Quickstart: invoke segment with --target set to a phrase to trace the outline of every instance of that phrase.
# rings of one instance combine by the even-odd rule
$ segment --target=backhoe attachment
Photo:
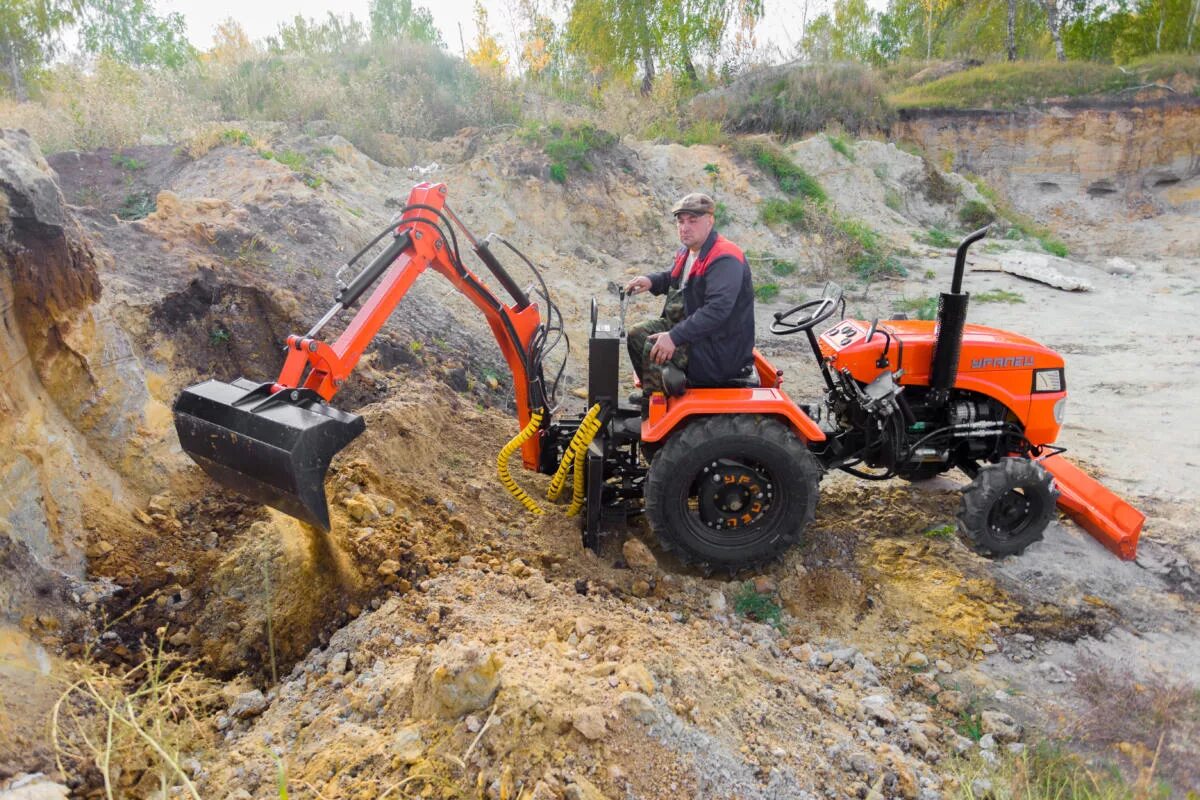
[[[365,429],[363,418],[327,404],[349,376],[364,351],[421,272],[430,267],[448,279],[484,313],[512,373],[519,421],[525,427],[535,411],[545,411],[546,399],[541,363],[547,347],[547,327],[542,324],[538,306],[519,288],[490,251],[487,240],[478,242],[462,228],[474,251],[516,302],[511,307],[498,300],[479,278],[462,265],[453,226],[459,222],[445,206],[445,185],[421,184],[414,188],[401,215],[373,244],[390,234],[391,242],[337,296],[335,304],[305,336],[288,336],[285,362],[277,380],[260,384],[239,377],[230,384],[213,379],[184,389],[173,406],[179,444],[215,481],[248,497],[327,530],[331,525],[323,483],[333,457]],[[336,341],[330,344],[314,337],[334,316],[355,304],[364,291],[379,283]],[[524,466],[536,470],[540,460],[541,431],[521,445]],[[547,308],[557,314],[547,296]]]

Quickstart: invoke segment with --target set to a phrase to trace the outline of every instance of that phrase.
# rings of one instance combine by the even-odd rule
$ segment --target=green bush
[[[726,204],[720,200],[715,203],[714,216],[714,223],[717,228],[722,228],[728,225],[733,220]]]
[[[756,286],[754,292],[757,299],[763,302],[769,302],[773,300],[779,295],[780,287],[774,283],[764,283]]]
[[[782,629],[782,609],[769,594],[761,594],[756,591],[752,582],[744,582],[733,598],[733,609],[739,615],[763,623],[769,624],[778,629]]]
[[[779,148],[767,142],[759,140],[740,141],[736,146],[737,152],[752,161],[764,172],[773,178],[781,190],[793,197],[805,197],[818,203],[825,203],[826,195],[819,183],[802,168],[796,164]]]
[[[123,154],[113,153],[111,157],[111,161],[114,167],[128,171],[138,171],[145,168],[146,164],[138,159]]]
[[[770,198],[763,203],[760,211],[762,220],[769,225],[787,224],[795,226],[803,225],[807,215],[806,204],[802,198],[795,198],[788,200],[777,198]]]
[[[851,133],[884,129],[892,122],[894,113],[884,98],[884,86],[877,73],[862,65],[847,63],[823,63],[798,66],[788,65],[753,71],[728,86],[702,94],[691,101],[691,109],[699,118],[721,121],[727,131],[738,133],[772,132],[787,138],[794,138],[824,130],[835,122]]]
[[[772,259],[771,264],[771,270],[773,274],[781,277],[785,277],[793,274],[797,268],[796,262],[780,259]]]
[[[932,320],[936,318],[939,301],[939,297],[912,298],[902,298],[894,302],[894,310],[914,314],[918,320]]]
[[[948,233],[938,228],[933,228],[926,232],[924,236],[920,237],[920,241],[931,246],[942,248],[952,248],[956,247],[957,242],[955,238]]]
[[[719,122],[711,120],[698,120],[688,127],[681,137],[681,143],[688,146],[697,145],[720,145],[728,142],[728,137],[724,132]]]
[[[853,163],[856,159],[852,146],[843,137],[831,134],[826,134],[826,138],[834,151],[838,153]]]
[[[118,218],[128,221],[143,219],[156,210],[156,197],[150,192],[133,192],[126,196],[117,211]]]
[[[592,171],[593,167],[591,158],[592,154],[612,147],[617,141],[614,135],[588,124],[566,125],[557,122],[544,126],[529,123],[521,132],[520,136],[539,145],[551,161],[550,171],[552,179],[564,184],[572,170]]]
[[[969,230],[976,230],[995,221],[996,215],[987,204],[977,200],[970,200],[965,203],[958,213],[959,221]]]

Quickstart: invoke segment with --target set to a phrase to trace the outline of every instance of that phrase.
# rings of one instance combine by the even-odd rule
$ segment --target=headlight
[[[1053,415],[1056,422],[1060,425],[1064,424],[1065,416],[1066,396],[1056,401],[1053,407]]]
[[[1033,376],[1033,381],[1032,392],[1037,393],[1047,393],[1064,391],[1065,385],[1065,380],[1062,368],[1054,368],[1050,369],[1039,369],[1034,371]]]

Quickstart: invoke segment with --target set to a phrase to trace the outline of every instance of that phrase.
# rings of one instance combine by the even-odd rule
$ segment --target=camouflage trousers
[[[652,335],[658,333],[666,333],[685,316],[682,290],[669,289],[662,316],[632,326],[627,333],[627,347],[634,370],[641,382],[644,395],[648,397],[652,392],[664,392],[662,373],[663,364],[654,363],[650,356],[653,345]],[[688,360],[688,349],[685,344],[677,347],[672,358],[667,362],[686,372]]]

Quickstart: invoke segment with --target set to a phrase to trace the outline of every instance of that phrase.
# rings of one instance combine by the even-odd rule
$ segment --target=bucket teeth
[[[252,393],[266,394],[264,386],[240,378],[231,383],[212,380],[184,389],[174,405],[175,424],[182,449],[217,482],[249,498],[328,531],[330,524],[323,481],[333,456],[366,429],[360,416],[342,412],[306,393],[293,402],[261,403],[239,403]]]

